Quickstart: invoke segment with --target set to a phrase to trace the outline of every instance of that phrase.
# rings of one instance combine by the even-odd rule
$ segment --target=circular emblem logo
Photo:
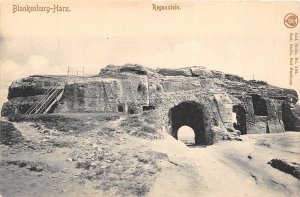
[[[284,23],[286,27],[291,28],[295,28],[297,26],[298,22],[298,18],[295,14],[291,13],[287,14],[284,18]]]

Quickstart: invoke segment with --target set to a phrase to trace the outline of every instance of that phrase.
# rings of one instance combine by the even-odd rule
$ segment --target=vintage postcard
[[[179,197],[266,196],[300,197],[300,76],[299,71],[300,1],[190,1],[152,0],[0,0],[0,197],[13,197],[36,196],[40,197],[65,196],[69,197],[88,196],[112,197],[117,196]]]

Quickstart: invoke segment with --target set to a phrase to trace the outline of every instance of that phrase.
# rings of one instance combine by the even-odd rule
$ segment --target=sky
[[[221,2],[187,1],[91,1],[66,1],[44,0],[35,1],[25,0],[14,1],[13,0],[0,2],[0,106],[6,100],[8,87],[12,81],[35,74],[66,74],[69,66],[72,74],[81,73],[84,66],[85,74],[95,75],[108,64],[121,65],[128,63],[136,63],[152,68],[162,67],[171,68],[177,68],[191,66],[204,66],[208,69],[216,70],[239,75],[247,79],[263,80],[280,87],[296,89],[300,95],[300,76],[299,72],[293,79],[293,84],[289,86],[289,61],[290,33],[300,32],[300,25],[292,29],[286,27],[283,22],[286,13],[294,13],[300,15],[300,2]],[[39,12],[32,13],[20,12],[12,13],[12,5],[23,5],[37,6],[52,6],[56,4],[69,7],[70,12],[43,13]],[[180,6],[180,10],[158,11],[153,10],[153,4],[160,5],[168,5],[172,3]]]

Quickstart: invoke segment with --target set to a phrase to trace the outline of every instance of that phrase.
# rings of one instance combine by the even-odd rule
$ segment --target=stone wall
[[[205,136],[207,144],[211,144],[216,141],[221,136],[216,136],[212,130],[217,128],[222,131],[224,135],[231,135],[228,131],[229,128],[232,128],[232,126],[228,124],[232,116],[232,111],[228,111],[226,104],[228,103],[223,103],[219,106],[214,94],[207,92],[191,90],[191,91],[180,92],[164,94],[160,99],[162,103],[156,104],[159,106],[158,109],[160,111],[160,115],[165,126],[170,134],[171,132],[171,126],[169,114],[171,109],[176,106],[183,102],[194,102],[200,104],[202,107],[204,117],[205,127],[204,125],[205,132]],[[236,132],[232,133],[232,137],[236,135]],[[228,113],[222,114],[220,112],[227,112]],[[225,121],[223,123],[222,117]],[[219,108],[223,109],[220,111]],[[226,95],[223,96],[226,97]]]
[[[85,81],[67,83],[65,86],[63,96],[55,110],[56,114],[58,112],[97,112],[102,111],[117,112],[117,105],[122,101],[121,86],[118,80],[110,79],[98,79],[94,81],[89,80]]]
[[[99,75],[86,77],[68,76],[32,76],[13,82],[9,89],[8,102],[3,105],[1,115],[6,116],[18,113],[23,114],[51,88],[59,88],[64,89],[63,96],[55,106],[54,113],[79,112],[120,112],[132,114],[154,109],[159,111],[163,123],[171,133],[169,112],[172,108],[184,102],[197,102],[203,111],[205,120],[205,137],[208,145],[220,138],[228,138],[233,137],[240,132],[244,134],[257,133],[274,133],[286,130],[299,130],[300,118],[300,109],[297,104],[298,96],[294,90],[280,88],[270,85],[263,81],[245,80],[241,77],[216,71],[207,70],[203,67],[191,67],[179,69],[148,69],[136,64],[127,64],[121,67],[110,65],[100,71]],[[237,112],[237,122],[233,118]]]

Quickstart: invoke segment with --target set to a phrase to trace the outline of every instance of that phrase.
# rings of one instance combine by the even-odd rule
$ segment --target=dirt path
[[[188,147],[167,134],[164,140],[148,140],[137,138],[119,130],[120,119],[105,123],[100,122],[98,127],[85,133],[66,133],[38,127],[32,123],[24,122],[12,123],[22,134],[25,140],[15,145],[0,145],[0,191],[3,196],[43,196],[47,197],[54,196],[107,196],[111,193],[104,192],[105,188],[110,188],[109,192],[116,190],[120,196],[130,196],[127,191],[130,186],[135,193],[131,196],[144,195],[154,197],[162,196],[167,197],[230,196],[254,196],[275,197],[297,196],[300,192],[300,181],[291,175],[278,170],[270,166],[268,162],[273,159],[279,159],[300,164],[300,133],[291,132],[268,135],[247,135],[242,137],[243,141],[224,141],[211,146],[203,147]],[[86,168],[77,168],[78,163],[93,165]],[[136,188],[137,183],[142,186]],[[105,177],[100,175],[105,172]],[[161,156],[155,152],[161,152]],[[159,167],[155,166],[157,161]]]
[[[157,180],[149,196],[232,196],[297,196],[300,191],[300,181],[290,175],[273,168],[267,163],[274,158],[287,159],[299,163],[300,148],[299,147],[300,137],[299,133],[283,133],[285,134],[261,135],[253,135],[243,136],[243,141],[221,142],[215,145],[204,148],[200,147],[189,148],[182,144],[181,145],[175,141],[171,137],[152,144],[153,148],[169,155],[171,163],[176,163],[179,165],[166,169]]]

